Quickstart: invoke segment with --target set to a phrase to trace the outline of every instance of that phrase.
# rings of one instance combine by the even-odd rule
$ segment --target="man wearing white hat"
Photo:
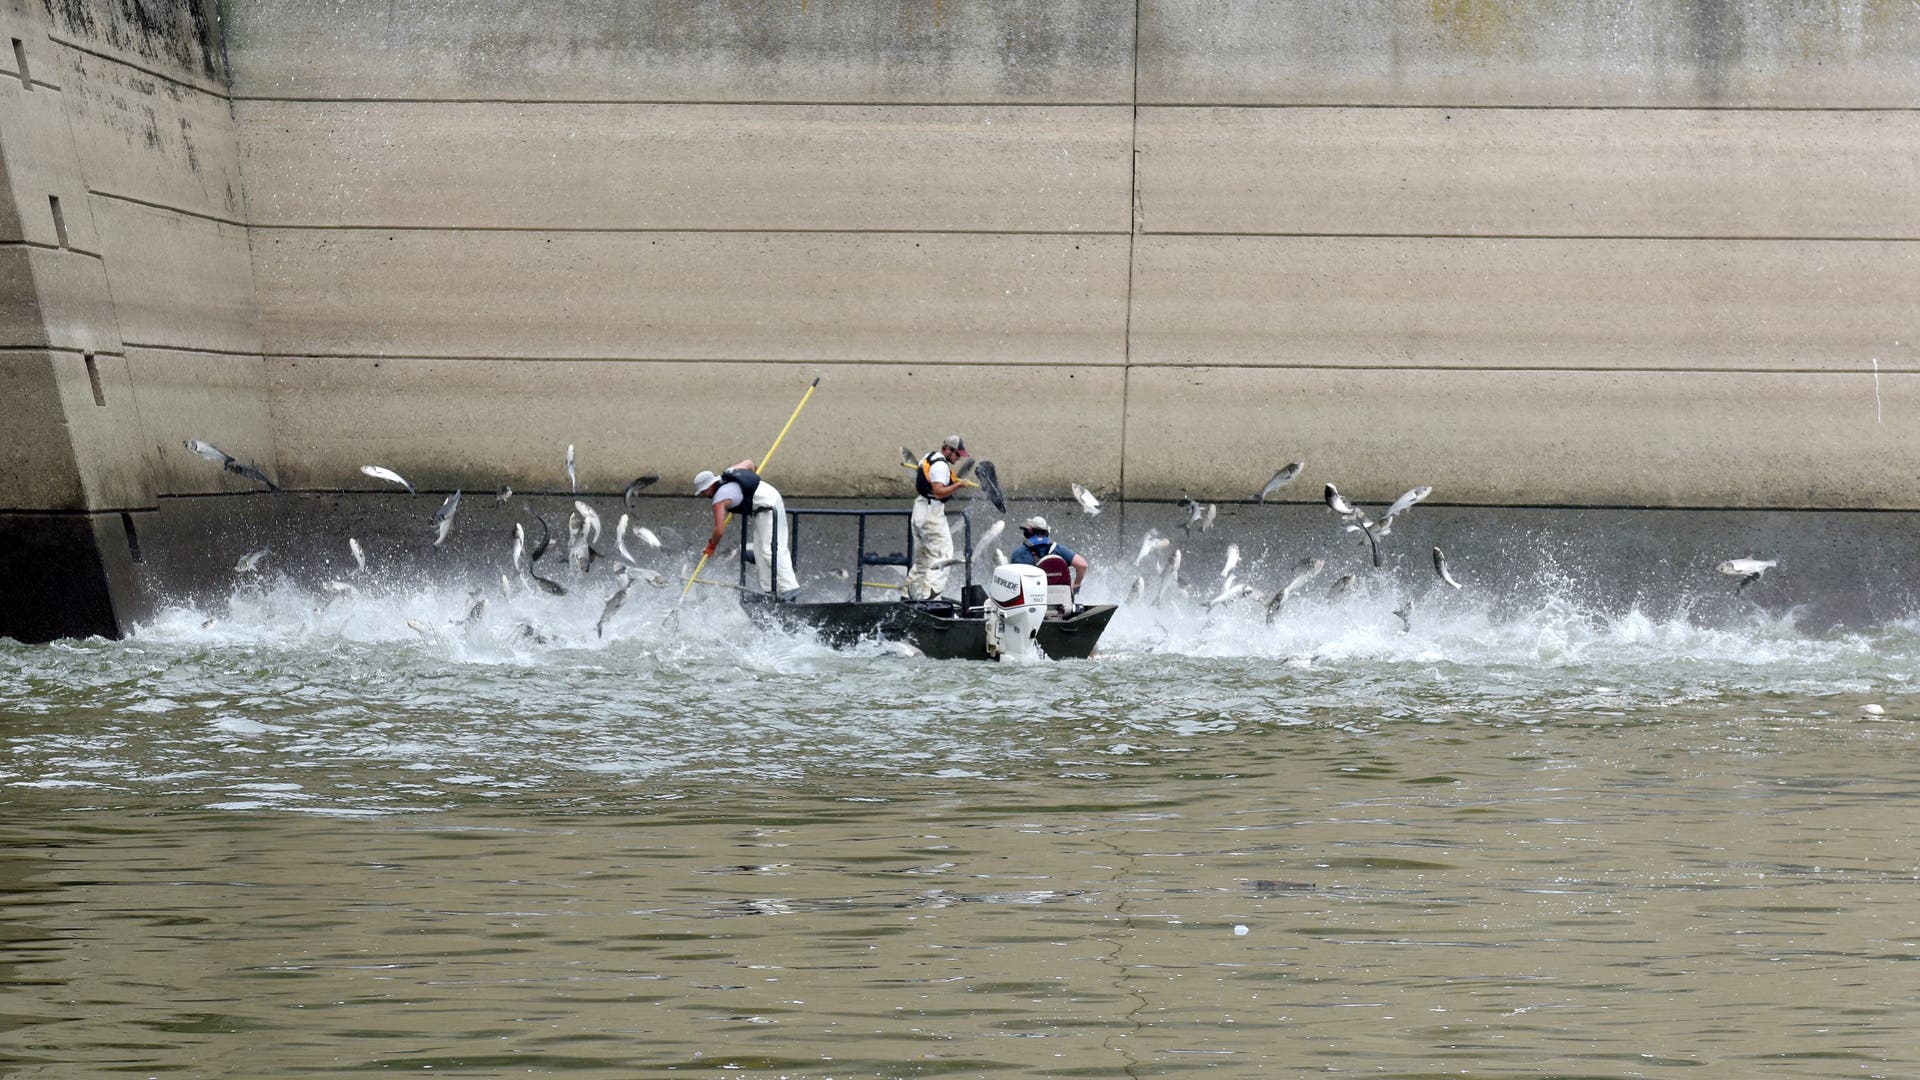
[[[970,456],[961,435],[950,435],[944,439],[940,447],[924,456],[918,464],[914,478],[917,494],[912,507],[911,527],[914,544],[913,563],[905,583],[905,597],[911,600],[922,600],[942,596],[947,583],[949,567],[942,564],[954,558],[953,543],[946,517],[946,502],[967,483],[954,475],[953,466],[959,459]]]
[[[1047,572],[1049,586],[1065,586],[1075,594],[1087,576],[1089,565],[1085,558],[1051,539],[1049,527],[1044,517],[1036,515],[1025,520],[1021,526],[1023,540],[1009,558],[1009,562],[1034,565]]]
[[[711,557],[724,535],[728,513],[751,516],[751,540],[760,593],[767,594],[773,585],[776,562],[773,550],[778,532],[778,592],[783,599],[799,589],[792,567],[789,528],[781,495],[773,485],[761,479],[754,470],[755,463],[748,459],[721,473],[703,470],[694,479],[694,493],[711,499],[714,522],[713,531],[703,552]]]

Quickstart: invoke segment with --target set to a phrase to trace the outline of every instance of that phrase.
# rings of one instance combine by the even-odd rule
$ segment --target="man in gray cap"
[[[970,456],[961,435],[950,435],[944,439],[940,447],[924,456],[918,464],[914,478],[917,495],[912,508],[911,527],[914,544],[913,563],[905,584],[905,596],[912,601],[939,597],[945,591],[949,567],[941,564],[954,557],[953,542],[946,518],[946,502],[958,491],[969,484],[954,474],[954,462]]]
[[[799,588],[791,563],[789,525],[780,493],[754,471],[754,461],[748,459],[721,473],[703,470],[694,479],[694,494],[711,499],[714,527],[703,553],[711,557],[723,537],[728,513],[748,515],[752,518],[750,530],[760,594],[767,594],[773,586],[776,563],[774,536],[778,531],[778,593],[784,599]]]
[[[1065,586],[1075,595],[1085,579],[1089,568],[1086,558],[1052,540],[1048,524],[1044,518],[1036,515],[1025,520],[1021,525],[1022,543],[1016,547],[1009,559],[1010,563],[1034,565],[1047,573],[1049,586]]]

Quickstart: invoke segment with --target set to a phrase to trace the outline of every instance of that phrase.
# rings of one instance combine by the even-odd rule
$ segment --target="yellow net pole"
[[[758,472],[764,474],[768,463],[808,402],[812,394],[818,385],[820,378],[816,376],[810,386],[767,452],[758,463]],[[684,599],[711,556],[703,551],[703,556],[683,588],[680,598]],[[731,521],[733,515],[730,510],[723,520],[722,526],[723,530]],[[778,552],[772,554],[776,563],[773,572],[777,575]]]

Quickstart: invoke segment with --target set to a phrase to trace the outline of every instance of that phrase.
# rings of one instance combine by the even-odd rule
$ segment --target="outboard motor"
[[[988,589],[988,601],[985,611],[985,633],[988,654],[1001,660],[1022,663],[1036,661],[1045,658],[1037,643],[1037,636],[1047,611],[1047,581],[1045,573],[1035,566],[1023,564],[1008,564],[995,568]]]

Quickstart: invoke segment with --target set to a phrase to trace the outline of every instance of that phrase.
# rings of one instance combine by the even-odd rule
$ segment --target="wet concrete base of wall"
[[[1210,529],[1183,530],[1185,510],[1170,504],[1109,504],[1095,517],[1071,503],[1017,500],[1003,516],[979,500],[953,509],[957,546],[965,542],[960,511],[970,512],[976,537],[998,519],[1009,523],[995,546],[1009,550],[1022,518],[1044,513],[1060,542],[1087,555],[1093,564],[1086,599],[1120,602],[1138,577],[1151,597],[1170,549],[1134,562],[1149,528],[1170,539],[1183,555],[1178,579],[1192,604],[1218,593],[1229,544],[1241,550],[1234,576],[1265,598],[1285,584],[1303,558],[1325,561],[1315,591],[1350,573],[1381,595],[1421,600],[1470,596],[1494,617],[1555,602],[1603,617],[1634,611],[1709,625],[1766,617],[1790,620],[1802,633],[1883,624],[1919,615],[1920,515],[1893,512],[1481,508],[1420,505],[1395,522],[1375,569],[1364,541],[1319,503],[1221,505]],[[516,523],[537,544],[543,516],[553,537],[539,571],[573,591],[612,593],[612,561],[599,562],[584,576],[566,565],[567,521],[576,498],[568,494],[518,494],[501,506],[490,492],[466,492],[445,544],[434,546],[431,518],[444,492],[167,497],[155,511],[123,515],[0,515],[0,636],[26,641],[132,633],[170,607],[219,612],[239,590],[281,586],[310,590],[323,602],[334,587],[374,581],[411,589],[497,592],[509,567]],[[663,541],[656,551],[630,530],[626,544],[641,565],[680,585],[695,563],[711,522],[701,501],[691,496],[642,497],[629,509],[617,495],[586,495],[604,523],[600,552],[614,552],[613,532],[623,512]],[[828,571],[854,568],[855,519],[808,517],[799,520],[796,565],[808,600],[851,599],[851,584]],[[900,515],[868,519],[868,551],[905,554],[907,501],[836,503],[808,500],[789,507],[888,508]],[[1774,560],[1778,565],[1745,589],[1715,567],[1734,557]],[[741,581],[734,532],[703,577],[729,583]],[[1456,595],[1434,573],[1432,549],[1441,547],[1462,590]],[[868,581],[897,585],[901,572],[880,565],[867,568]],[[983,555],[973,568],[976,581],[991,573],[992,559]],[[236,569],[245,555],[264,550],[256,570]],[[348,539],[359,543],[370,569],[360,572]],[[899,592],[878,586],[866,599],[894,598]]]

